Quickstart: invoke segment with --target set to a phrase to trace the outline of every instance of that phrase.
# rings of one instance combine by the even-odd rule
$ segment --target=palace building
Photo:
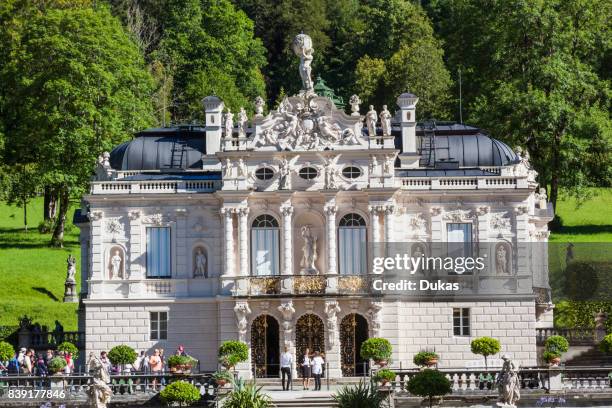
[[[526,245],[546,243],[553,210],[538,187],[527,157],[477,128],[449,122],[416,122],[418,97],[407,92],[398,96],[394,114],[386,106],[362,109],[358,96],[350,98],[347,114],[337,98],[311,83],[312,46],[308,35],[297,36],[293,49],[300,58],[301,93],[284,99],[278,108],[266,114],[263,99],[254,100],[254,114],[249,118],[244,110],[232,115],[217,96],[204,97],[205,125],[189,125],[145,130],[100,158],[91,187],[74,219],[81,232],[81,283],[80,330],[85,332],[86,353],[107,350],[118,344],[128,344],[138,351],[164,347],[170,353],[180,344],[201,363],[201,369],[216,370],[218,345],[224,340],[239,339],[250,345],[250,361],[237,367],[243,376],[278,376],[280,349],[286,345],[298,356],[306,349],[324,351],[331,377],[362,375],[368,364],[359,355],[359,345],[369,337],[385,337],[393,343],[393,362],[410,368],[415,352],[434,349],[440,356],[439,367],[467,367],[481,359],[470,352],[470,340],[487,335],[501,340],[502,350],[522,365],[536,365],[536,328],[552,326],[552,310],[545,258],[522,252]],[[412,296],[375,290],[373,283],[380,275],[372,272],[372,259],[392,242],[414,256],[428,256],[438,243],[459,243],[473,254],[495,260],[489,268],[461,273],[438,271],[436,277],[463,289],[451,295],[441,290]],[[426,278],[431,271],[419,271]]]

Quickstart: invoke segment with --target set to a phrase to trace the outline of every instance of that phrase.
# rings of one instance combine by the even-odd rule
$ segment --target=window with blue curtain
[[[358,214],[351,213],[346,215],[340,220],[338,230],[338,241],[339,239],[338,251],[339,273],[343,275],[354,275],[367,273],[367,232],[365,220]]]
[[[279,225],[277,220],[271,215],[261,215],[254,220],[252,224],[251,235],[251,267],[252,275],[258,276],[275,275],[279,275]]]
[[[147,238],[146,257],[147,265],[146,263],[147,278],[171,278],[171,248],[170,227],[149,227],[147,230]]]
[[[449,223],[447,226],[447,252],[448,256],[456,258],[459,257],[471,257],[472,255],[473,244],[472,235],[472,223]],[[470,274],[472,271],[467,271],[463,274]],[[453,272],[448,272],[451,274],[456,274]]]

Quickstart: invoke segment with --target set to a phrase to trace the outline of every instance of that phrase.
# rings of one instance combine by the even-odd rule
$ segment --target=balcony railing
[[[216,191],[221,189],[221,180],[192,180],[186,181],[182,180],[158,181],[130,181],[115,180],[115,181],[91,182],[91,194],[162,194],[185,193],[207,193]]]
[[[413,190],[463,190],[486,189],[507,189],[528,188],[527,178],[507,176],[484,176],[482,177],[405,177],[399,178],[399,185],[402,189]]]
[[[578,346],[582,345],[586,346],[595,345],[598,343],[598,334],[596,330],[587,328],[586,329],[576,328],[566,329],[544,328],[536,328],[536,341],[538,345],[543,345],[548,337],[555,335],[559,335],[565,337],[571,346]]]

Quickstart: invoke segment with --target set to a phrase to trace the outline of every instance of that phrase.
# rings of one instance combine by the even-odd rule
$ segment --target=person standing
[[[321,391],[321,378],[323,370],[324,360],[320,355],[318,351],[316,351],[311,363],[312,367],[312,373],[314,377],[315,381],[315,391]]]
[[[291,386],[292,381],[292,377],[293,355],[289,351],[288,346],[284,346],[284,351],[281,355],[280,362],[281,365],[282,383],[283,390],[289,390]],[[287,377],[286,386],[285,385],[285,378]]]
[[[162,360],[160,356],[160,350],[155,348],[153,356],[152,355],[149,359],[149,363],[150,371],[152,375],[160,375],[162,374],[163,364]],[[157,378],[153,378],[153,384],[155,390],[157,386]]]
[[[309,350],[307,347],[304,352],[304,353],[301,364],[303,384],[303,388],[308,391],[309,387],[311,374],[311,361],[310,357]]]

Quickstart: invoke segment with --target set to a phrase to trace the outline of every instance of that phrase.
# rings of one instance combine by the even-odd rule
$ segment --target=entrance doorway
[[[369,361],[362,358],[360,354],[361,344],[368,339],[368,324],[366,319],[361,315],[353,313],[346,316],[342,319],[340,326],[341,365],[342,375],[346,377],[362,376],[367,375],[369,368]]]
[[[279,325],[275,318],[269,315],[260,315],[253,321],[251,331],[251,351],[253,370],[254,375],[259,378],[274,377],[278,377],[280,369],[280,362],[279,357],[280,353],[279,346]]]
[[[312,314],[307,314],[302,316],[297,320],[296,327],[296,362],[298,363],[298,367],[300,366],[306,349],[308,348],[312,354],[314,351],[325,352],[324,327],[323,321],[316,315]]]

